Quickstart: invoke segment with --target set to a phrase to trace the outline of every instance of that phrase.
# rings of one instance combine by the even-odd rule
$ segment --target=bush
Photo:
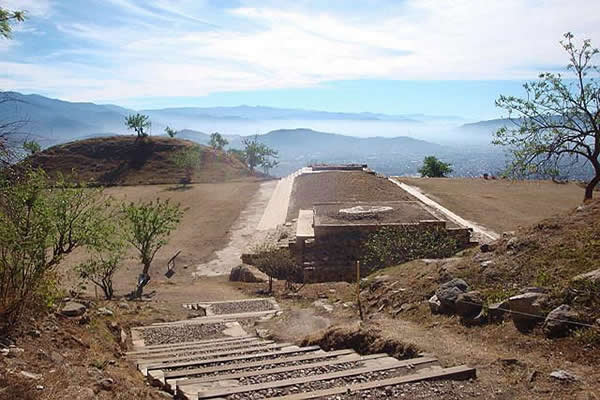
[[[33,303],[51,305],[56,294],[56,287],[52,273],[64,256],[79,247],[89,245],[99,240],[97,236],[103,234],[99,228],[108,217],[106,212],[109,205],[108,200],[103,197],[100,189],[89,189],[71,184],[61,177],[51,187],[44,172],[40,170],[25,170],[14,173],[5,171],[0,178],[0,329],[8,330],[18,321],[23,311]]]
[[[424,158],[422,167],[418,171],[422,177],[444,177],[453,171],[451,164],[443,162],[434,156],[428,156]]]
[[[288,248],[280,248],[274,244],[266,243],[253,248],[252,264],[256,266],[259,270],[269,276],[269,292],[272,292],[272,284],[273,278],[286,280],[287,284],[294,281],[300,281],[302,278],[302,269],[296,263]]]
[[[374,270],[407,262],[412,260],[424,258],[442,258],[451,256],[459,250],[456,241],[450,237],[445,229],[436,229],[424,231],[407,226],[398,226],[396,227],[385,227],[370,235],[365,245],[363,261],[370,270]]]

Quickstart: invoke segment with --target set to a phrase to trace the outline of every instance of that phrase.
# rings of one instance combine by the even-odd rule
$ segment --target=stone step
[[[269,398],[272,400],[300,400],[315,399],[332,396],[341,395],[348,393],[355,393],[383,387],[413,383],[428,380],[464,380],[471,379],[476,377],[476,369],[465,366],[456,366],[458,367],[424,370],[414,374],[386,379],[370,381],[370,382],[341,386],[323,390],[294,394],[283,396]]]
[[[229,357],[211,359],[195,360],[190,360],[182,362],[172,363],[165,362],[151,363],[138,363],[138,369],[145,375],[147,375],[149,369],[170,369],[183,368],[198,367],[204,365],[216,363],[230,363],[235,361],[248,360],[255,358],[269,357],[282,358],[298,353],[305,353],[322,351],[319,346],[299,347],[293,346],[283,350]]]
[[[210,376],[201,378],[193,378],[189,379],[183,378],[175,379],[166,381],[168,389],[179,392],[193,392],[193,388],[188,387],[191,385],[196,385],[216,381],[236,381],[239,383],[240,378],[267,376],[282,373],[297,371],[304,371],[347,363],[354,363],[358,364],[362,367],[375,366],[380,365],[381,359],[390,358],[386,353],[363,356],[354,353],[349,357],[340,358],[321,362],[268,369],[267,370],[247,371],[230,374]],[[426,358],[422,358],[399,361],[397,367],[401,367],[406,368],[406,373],[413,372],[428,367],[435,366],[439,366],[438,360],[430,357]]]
[[[213,398],[226,397],[234,394],[247,393],[276,388],[280,388],[320,381],[324,381],[337,378],[348,377],[369,373],[399,368],[402,365],[400,361],[391,357],[385,357],[372,361],[377,361],[364,367],[341,371],[297,378],[264,383],[229,387],[210,388],[210,385],[196,384],[198,385],[177,385],[177,393],[179,396],[189,400],[208,399]],[[221,386],[228,384],[225,381],[221,381],[217,384]]]
[[[166,383],[173,389],[175,385],[185,385],[216,381],[221,380],[228,380],[268,375],[278,374],[284,372],[289,372],[336,365],[351,362],[361,362],[369,360],[373,360],[379,358],[387,357],[387,354],[373,354],[366,356],[361,356],[355,353],[342,357],[338,357],[324,361],[313,363],[295,365],[284,367],[271,368],[252,371],[240,371],[232,373],[207,376],[199,378],[184,378],[168,379]]]
[[[138,350],[125,353],[128,356],[133,356],[147,354],[155,354],[170,351],[176,351],[182,349],[205,349],[229,347],[231,346],[259,342],[264,340],[255,336],[249,336],[241,339],[235,338],[229,338],[225,341],[214,342],[210,343],[198,342],[192,342],[167,345],[159,345],[154,348],[142,348]]]
[[[180,355],[185,354],[198,354],[200,353],[205,354],[218,353],[226,351],[233,352],[239,351],[241,352],[247,349],[261,347],[265,347],[271,345],[277,345],[273,340],[256,340],[249,342],[234,342],[231,344],[207,347],[188,347],[168,350],[164,350],[156,352],[128,355],[128,358],[137,360],[152,359],[161,359],[167,357],[171,357],[176,358]]]
[[[352,349],[343,349],[329,352],[320,351],[320,352],[306,354],[298,356],[276,359],[225,365],[220,366],[177,370],[164,372],[164,376],[168,379],[173,378],[189,376],[196,376],[205,374],[222,373],[238,370],[242,370],[246,368],[264,367],[294,362],[300,362],[323,359],[333,359],[350,356],[358,356]]]
[[[261,353],[289,347],[294,345],[290,343],[278,343],[270,342],[270,344],[263,345],[238,349],[231,349],[223,350],[207,353],[199,352],[197,353],[181,354],[182,353],[161,355],[156,357],[144,358],[135,359],[136,364],[145,364],[170,361],[174,363],[187,361],[190,360],[195,360],[214,359],[237,354],[250,354]]]

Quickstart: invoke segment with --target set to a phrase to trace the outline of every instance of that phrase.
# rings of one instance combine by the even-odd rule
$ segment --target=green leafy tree
[[[181,181],[184,186],[192,182],[194,172],[201,166],[202,158],[202,148],[198,145],[194,145],[178,152],[173,155],[173,160],[176,166],[183,169],[185,174],[183,179]]]
[[[25,21],[25,11],[14,11],[6,9],[0,7],[0,36],[9,39],[12,37],[12,26],[16,23]]]
[[[418,169],[418,171],[422,177],[444,177],[453,171],[451,164],[446,163],[441,161],[434,156],[428,156],[424,158],[422,167]]]
[[[258,137],[257,135],[252,138],[245,138],[241,141],[244,147],[244,158],[251,172],[253,172],[257,166],[263,167],[266,165],[270,165],[274,159],[278,158],[278,153],[277,151],[258,141]]]
[[[176,134],[177,136],[177,131],[173,129],[168,126],[165,129],[165,133],[171,138],[175,138]]]
[[[29,141],[25,140],[23,144],[23,149],[30,153],[32,155],[37,153],[41,151],[41,146],[37,142],[33,140]]]
[[[225,146],[229,144],[228,140],[223,137],[220,133],[216,132],[210,135],[210,140],[209,144],[213,149],[218,150],[223,150]]]
[[[599,66],[594,64],[594,58],[599,53],[598,49],[593,47],[590,40],[584,40],[579,49],[573,41],[574,37],[571,33],[566,33],[561,43],[569,58],[567,70],[573,75],[566,80],[561,74],[543,73],[539,75],[539,80],[525,83],[526,97],[500,96],[496,102],[497,106],[507,111],[513,125],[503,127],[495,133],[494,144],[506,146],[513,157],[507,172],[518,177],[530,175],[560,177],[563,170],[583,161],[593,169],[593,177],[586,186],[584,200],[592,199],[594,189],[600,181],[600,82],[596,76],[600,71]]]
[[[286,280],[286,282],[301,280],[302,271],[295,261],[288,248],[280,248],[274,244],[268,243],[264,243],[253,248],[252,264],[269,277],[269,285],[268,290],[271,294],[273,290],[273,278]]]
[[[144,138],[148,136],[148,132],[151,127],[151,122],[148,116],[142,114],[136,113],[135,115],[131,115],[127,116],[125,122],[128,129],[133,131],[137,134],[137,138]]]
[[[136,290],[132,294],[134,298],[140,298],[143,294],[143,290],[150,280],[149,271],[153,260],[157,252],[168,242],[168,238],[171,232],[176,229],[181,219],[183,212],[179,205],[171,205],[168,200],[164,201],[158,199],[155,201],[137,203],[132,203],[122,206],[122,210],[126,218],[125,229],[125,239],[138,250],[139,255],[139,259],[142,265],[142,272],[138,280]]]
[[[99,234],[95,236],[95,240],[91,241],[88,245],[90,256],[88,260],[78,265],[76,269],[82,279],[91,282],[102,290],[106,299],[111,300],[114,294],[113,283],[113,276],[120,266],[126,250],[126,245],[120,228],[121,224],[121,219],[116,214],[114,217],[103,221],[96,228]]]
[[[444,229],[420,230],[409,227],[399,226],[397,227],[385,227],[370,235],[364,246],[364,255],[363,262],[370,270],[374,270],[404,263],[412,260],[424,258],[441,258],[450,257],[458,251],[457,242],[447,234],[449,233]]]
[[[102,193],[102,189],[93,189],[73,184],[61,177],[51,185],[42,170],[24,170],[14,172],[4,170],[0,178],[0,321],[3,330],[11,329],[18,320],[24,310],[37,300],[41,294],[51,292],[52,282],[51,274],[66,255],[78,248],[92,244],[103,234],[98,228],[105,220],[110,218],[110,202]]]

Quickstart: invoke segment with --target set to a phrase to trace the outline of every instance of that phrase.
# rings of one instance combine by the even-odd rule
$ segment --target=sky
[[[456,115],[471,119],[491,119],[503,114],[493,104],[499,94],[522,94],[521,84],[545,71],[561,71],[568,62],[559,42],[564,32],[572,31],[578,40],[589,38],[600,47],[600,1],[584,0],[330,0],[213,0],[0,0],[0,7],[28,10],[28,20],[16,28],[12,40],[0,40],[0,88],[69,100],[116,104],[137,109],[188,106],[231,106],[243,104],[314,109],[329,111],[404,114]]]

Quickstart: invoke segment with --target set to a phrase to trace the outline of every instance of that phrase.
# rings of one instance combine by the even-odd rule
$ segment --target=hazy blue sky
[[[356,112],[452,114],[472,118],[492,118],[500,115],[492,103],[499,93],[519,93],[522,80],[535,78],[540,71],[560,70],[567,62],[558,42],[565,31],[572,31],[578,39],[590,38],[600,47],[600,1],[582,0],[455,0],[370,0],[358,1],[264,0],[260,1],[228,0],[0,0],[0,7],[28,9],[30,18],[16,30],[13,41],[0,41],[0,88],[44,95],[77,101],[110,102],[134,108],[154,108],[170,106],[262,105]]]

